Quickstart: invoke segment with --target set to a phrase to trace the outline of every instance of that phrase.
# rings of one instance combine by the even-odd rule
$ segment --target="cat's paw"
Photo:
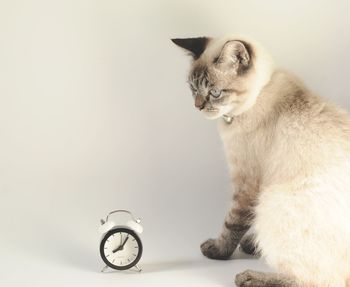
[[[251,270],[247,270],[245,271],[240,273],[236,275],[235,279],[235,283],[237,287],[263,287],[267,285],[265,284],[264,283],[264,273]]]
[[[229,250],[222,244],[216,239],[208,239],[208,240],[202,243],[200,247],[203,255],[211,259],[213,259],[224,260],[229,259],[233,252],[234,251]]]
[[[275,273],[270,273],[260,272],[252,270],[247,270],[236,275],[235,279],[235,283],[237,287],[270,287],[274,286],[283,287],[296,287],[300,286],[298,282],[294,279],[281,274]]]

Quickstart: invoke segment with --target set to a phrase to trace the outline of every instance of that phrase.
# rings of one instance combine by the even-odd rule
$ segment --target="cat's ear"
[[[246,43],[246,45],[240,41],[233,40],[225,43],[220,54],[215,63],[218,69],[224,72],[231,72],[237,74],[245,70],[250,66],[251,56],[249,52],[250,48]]]
[[[197,38],[181,38],[171,39],[173,43],[174,43],[178,46],[190,52],[190,53],[193,57],[195,60],[199,58],[204,51],[209,41],[209,38],[205,37],[199,37]]]

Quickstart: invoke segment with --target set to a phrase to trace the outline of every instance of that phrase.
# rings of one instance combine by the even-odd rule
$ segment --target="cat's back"
[[[272,98],[273,107],[270,111],[270,116],[264,127],[265,133],[267,139],[261,163],[264,176],[268,182],[275,182],[288,179],[308,176],[319,170],[328,170],[332,167],[343,167],[350,172],[350,127],[350,117],[348,113],[337,106],[316,95],[307,89],[295,76],[283,71],[278,71],[273,76],[269,85],[264,92],[266,96]],[[346,177],[350,175],[346,171]],[[342,175],[337,171],[338,176]]]
[[[276,125],[283,130],[282,134],[287,135],[290,133],[289,137],[300,138],[307,137],[310,142],[313,138],[318,143],[326,142],[329,144],[333,143],[338,146],[342,146],[350,148],[350,116],[348,112],[338,106],[315,94],[305,87],[303,83],[295,76],[285,71],[278,71],[273,75],[271,91],[276,93],[276,105],[274,110],[278,124]]]

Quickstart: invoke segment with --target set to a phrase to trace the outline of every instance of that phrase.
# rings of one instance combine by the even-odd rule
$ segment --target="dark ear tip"
[[[209,40],[209,38],[203,37],[200,37],[196,38],[174,38],[170,40],[176,45],[190,52],[194,59],[198,59],[200,56],[204,51]]]
[[[171,40],[174,44],[178,45],[181,39],[177,38],[172,38]]]

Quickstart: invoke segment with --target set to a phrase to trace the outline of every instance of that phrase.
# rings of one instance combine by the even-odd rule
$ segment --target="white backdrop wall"
[[[194,108],[190,92],[185,82],[189,63],[185,53],[171,43],[169,38],[208,35],[246,34],[261,41],[271,52],[277,64],[298,74],[312,90],[349,108],[350,31],[349,1],[270,1],[236,0],[197,1],[193,0],[169,1],[154,0],[140,1],[98,0],[27,1],[0,1],[0,211],[1,237],[0,280],[15,278],[19,257],[22,263],[63,265],[93,271],[102,265],[98,257],[98,236],[95,232],[99,219],[112,209],[125,208],[132,210],[143,219],[145,230],[143,237],[145,247],[144,262],[172,257],[198,256],[200,241],[218,233],[230,198],[230,187],[224,156],[215,123],[205,120]],[[39,271],[32,266],[34,274]]]

